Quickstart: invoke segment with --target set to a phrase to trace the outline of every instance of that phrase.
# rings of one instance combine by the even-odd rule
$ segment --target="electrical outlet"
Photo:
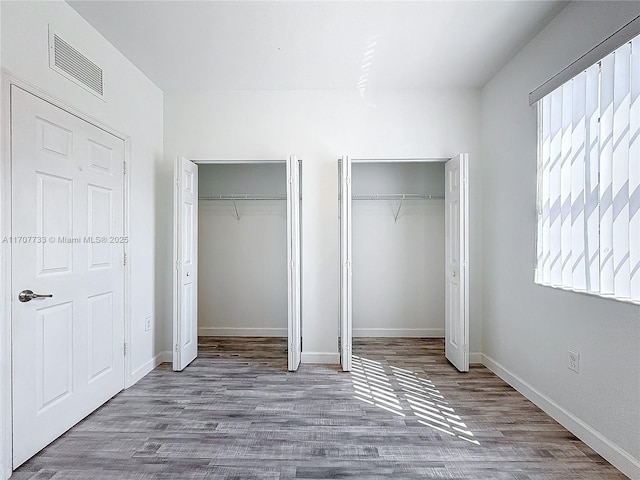
[[[568,367],[569,369],[574,371],[579,374],[579,363],[580,357],[579,353],[574,352],[570,350],[568,350]]]
[[[146,332],[151,330],[152,326],[152,317],[147,317],[145,320],[145,330]]]

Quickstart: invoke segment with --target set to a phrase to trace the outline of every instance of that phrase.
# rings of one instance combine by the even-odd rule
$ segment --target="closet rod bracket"
[[[399,214],[403,205],[403,198],[401,198],[397,209],[395,213],[394,214],[394,223],[397,223],[397,220],[399,216]]]
[[[240,221],[240,217],[239,212],[237,206],[236,199],[233,199],[233,205],[234,207],[236,220],[239,222]]]

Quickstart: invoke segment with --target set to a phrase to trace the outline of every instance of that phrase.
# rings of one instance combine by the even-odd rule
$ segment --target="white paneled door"
[[[301,270],[300,217],[300,180],[299,163],[296,157],[293,155],[288,158],[286,169],[287,177],[287,222],[288,286],[288,370],[293,371],[297,370],[301,360]]]
[[[452,158],[445,165],[445,319],[445,357],[460,371],[465,372],[469,370],[469,347],[468,266],[468,198],[467,173],[467,154],[462,154]]]
[[[17,87],[11,87],[12,193],[11,283],[13,422],[13,467],[18,466],[124,388],[124,243],[124,141]]]
[[[351,159],[347,156],[343,156],[340,162],[341,188],[340,215],[341,221],[340,225],[341,239],[341,278],[340,317],[340,357],[343,371],[350,371],[352,363],[352,243],[351,235],[352,231],[352,207],[351,174]]]
[[[178,157],[175,164],[174,175],[175,182],[174,187],[174,299],[173,332],[174,345],[173,350],[173,369],[180,372],[191,363],[197,356],[198,329],[197,316],[197,278],[198,256],[198,168],[196,164],[183,157]]]

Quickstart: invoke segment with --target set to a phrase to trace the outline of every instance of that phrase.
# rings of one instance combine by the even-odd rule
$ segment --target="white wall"
[[[444,254],[444,200],[439,199],[398,201],[394,200],[354,200],[352,204],[353,298],[353,336],[389,336],[444,337]],[[366,194],[409,193],[443,196],[445,188],[444,163],[353,163],[352,168],[352,191],[354,195]]]
[[[560,13],[530,44],[507,64],[482,90],[483,251],[484,263],[483,298],[483,349],[488,364],[505,376],[609,460],[634,478],[640,478],[640,307],[609,300],[533,285],[536,220],[536,108],[528,106],[528,93],[640,13],[640,2],[573,2]],[[580,352],[580,373],[576,374],[567,368],[567,349]]]
[[[481,339],[480,318],[480,253],[479,116],[479,90],[371,91],[363,99],[355,89],[351,91],[286,91],[165,92],[165,155],[170,159],[179,154],[194,159],[210,158],[273,159],[294,153],[303,159],[302,180],[302,293],[303,361],[319,361],[338,362],[337,345],[339,310],[339,240],[337,158],[343,154],[366,158],[448,157],[464,151],[470,154],[472,208],[471,253],[472,296],[471,325],[471,351],[479,351]],[[162,208],[170,212],[171,175],[167,170],[164,174],[166,191]],[[171,330],[167,327],[165,341],[169,346]],[[165,298],[171,298],[168,282]]]
[[[287,271],[286,200],[237,201],[236,206],[241,220],[237,219],[233,201],[201,200],[199,206],[198,311],[198,330],[200,335],[287,336]],[[285,162],[279,164],[219,165],[199,165],[199,197],[227,194],[286,195],[286,179]]]
[[[131,303],[131,340],[130,349],[131,371],[134,382],[154,366],[153,359],[167,344],[162,345],[157,336],[161,331],[144,332],[145,318],[150,316],[165,324],[169,316],[163,305],[156,305],[156,260],[167,258],[167,240],[154,236],[159,214],[156,208],[157,181],[156,168],[163,160],[163,93],[72,9],[65,2],[50,2],[0,2],[1,18],[1,65],[6,71],[130,138],[131,223],[130,239],[131,283],[134,287]],[[58,34],[93,60],[104,69],[107,83],[107,102],[100,100],[48,67],[48,27],[49,23]],[[4,424],[0,451],[6,452],[9,427]],[[6,125],[2,124],[2,139],[6,149],[9,132]],[[9,318],[5,316],[0,320],[3,334],[8,331]],[[167,294],[167,285],[165,281],[159,290],[161,297]],[[7,98],[8,84],[2,84],[3,101]],[[10,462],[5,462],[2,472],[6,475],[10,470]],[[5,391],[0,409],[5,409],[7,397]],[[6,375],[7,365],[3,364],[2,373]],[[3,349],[2,362],[8,359]],[[164,184],[162,194],[167,192]]]

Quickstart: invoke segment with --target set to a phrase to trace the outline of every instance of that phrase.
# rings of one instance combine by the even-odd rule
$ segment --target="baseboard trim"
[[[167,362],[173,362],[173,357],[172,352],[168,351],[163,351],[165,352],[161,352],[141,366],[132,372],[131,377],[131,386],[132,386],[145,376],[162,363]]]
[[[255,337],[259,336],[268,337],[288,337],[288,332],[287,328],[248,328],[226,327],[202,327],[198,329],[198,336],[238,336]]]
[[[593,428],[519,377],[495,360],[483,353],[482,358],[482,364],[510,385],[567,429],[623,473],[633,479],[640,479],[640,461],[605,437]]]
[[[479,352],[470,352],[469,355],[469,364],[472,365],[481,365],[483,364],[482,360],[483,354]]]
[[[339,353],[323,352],[302,352],[301,357],[301,363],[310,364],[340,364],[340,357]]]
[[[435,328],[431,329],[421,328],[416,329],[404,328],[353,328],[353,337],[401,337],[424,338],[444,338],[445,334],[444,329]]]

